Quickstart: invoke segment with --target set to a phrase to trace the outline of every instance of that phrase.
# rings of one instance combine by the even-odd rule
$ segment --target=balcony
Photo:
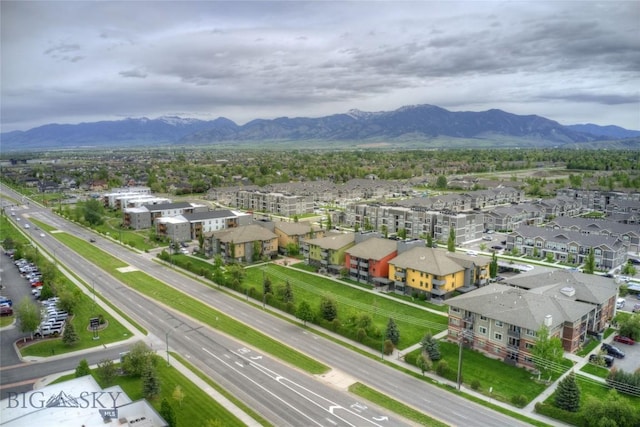
[[[445,280],[433,279],[432,278],[432,282],[433,286],[437,286],[439,287],[447,284]]]
[[[363,268],[367,269],[369,267],[369,263],[367,262],[360,262],[359,265],[362,269]]]
[[[396,271],[395,273],[395,277],[398,278],[404,279],[406,277],[406,273],[403,271]]]
[[[509,328],[507,332],[508,336],[513,337],[519,338],[521,336],[521,332],[520,328]]]

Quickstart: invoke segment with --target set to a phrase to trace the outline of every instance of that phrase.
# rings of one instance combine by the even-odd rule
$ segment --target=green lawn
[[[449,425],[439,421],[427,415],[396,400],[392,399],[377,391],[360,383],[356,383],[349,386],[349,391],[381,407],[388,409],[401,416],[420,425],[435,427],[444,427]]]
[[[586,373],[587,373],[606,379],[610,372],[607,368],[590,363],[583,365],[583,367],[579,370]]]
[[[173,367],[168,367],[161,357],[157,357],[157,371],[161,386],[159,395],[149,401],[159,413],[162,401],[165,397],[173,408],[176,415],[177,426],[206,426],[209,421],[217,421],[220,426],[238,427],[246,425],[235,416]],[[92,374],[102,388],[114,385],[119,385],[132,401],[143,399],[142,388],[142,379],[128,376],[117,377],[113,384],[104,384],[97,376],[94,369]],[[174,389],[179,384],[185,396],[181,405],[172,396]],[[57,380],[56,383],[65,381],[74,378],[73,373]],[[262,425],[270,425],[263,422]]]
[[[511,403],[511,399],[515,396],[523,395],[528,403],[548,387],[536,381],[534,376],[527,370],[509,365],[501,361],[489,358],[479,352],[464,348],[462,359],[462,382],[468,387],[477,380],[479,385],[478,392],[504,402]],[[455,382],[457,378],[459,348],[457,344],[445,341],[440,341],[440,349],[442,356],[442,360],[445,360],[449,367],[449,373],[446,378]],[[417,350],[406,356],[410,360],[415,360],[416,356],[420,354],[422,350]]]
[[[328,296],[336,301],[338,308],[338,318],[342,325],[349,325],[354,317],[361,313],[367,313],[371,315],[375,327],[384,332],[389,318],[393,318],[397,325],[400,332],[400,341],[397,347],[401,349],[419,342],[426,332],[436,333],[446,329],[448,320],[446,316],[434,314],[373,293],[366,292],[339,282],[304,272],[270,264],[259,267],[246,269],[247,274],[244,285],[249,288],[262,289],[263,279],[263,274],[267,275],[275,289],[288,281],[293,289],[294,301],[308,301],[314,310],[319,306],[323,296]]]

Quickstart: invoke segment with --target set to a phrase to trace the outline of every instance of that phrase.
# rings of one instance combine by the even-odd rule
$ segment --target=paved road
[[[100,273],[81,258],[62,250],[57,250],[57,257],[76,273],[88,280],[101,276],[94,287],[105,296],[121,305],[124,311],[150,330],[153,335],[149,339],[155,346],[162,345],[166,332],[171,330],[170,345],[210,376],[276,425],[299,425],[302,419],[313,418],[320,425],[346,421],[354,425],[364,425],[364,417],[370,422],[383,416],[391,418],[385,425],[398,425],[400,420],[372,408],[363,408],[362,402],[342,390],[340,386],[330,385],[273,360],[240,343],[143,298],[104,273]],[[214,289],[209,288],[170,269],[156,264],[146,256],[126,251],[104,239],[98,239],[99,246],[128,263],[157,277],[186,292],[268,334],[281,339],[284,344],[300,349],[315,358],[356,380],[371,385],[386,394],[415,407],[452,425],[478,425],[509,426],[526,425],[408,376],[368,358],[352,352],[339,345],[309,333],[303,328],[272,316]],[[90,232],[68,224],[44,210],[30,212],[59,228],[88,239]],[[344,417],[335,417],[334,411],[344,412]]]

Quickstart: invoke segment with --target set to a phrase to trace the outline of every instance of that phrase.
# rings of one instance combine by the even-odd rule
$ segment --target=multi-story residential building
[[[164,217],[157,218],[155,222],[156,234],[159,236],[165,236],[169,238],[172,243],[179,243],[192,240],[191,225],[183,216],[179,215],[178,216]]]
[[[307,264],[324,269],[328,272],[339,274],[343,268],[345,268],[346,251],[355,245],[355,233],[339,233],[329,232],[324,237],[304,240],[303,252]]]
[[[456,291],[466,291],[488,284],[490,258],[477,257],[452,253],[442,249],[421,247],[414,247],[400,254],[396,257],[388,261],[389,267],[389,278],[392,282],[390,287],[397,292],[406,294],[421,293],[430,298],[448,298]]]
[[[567,230],[579,232],[583,234],[589,234],[615,237],[620,239],[633,249],[634,246],[636,251],[640,251],[640,225],[634,224],[625,224],[607,220],[587,218],[577,218],[559,217],[545,224],[545,228],[552,228],[558,230]]]
[[[291,222],[282,221],[280,222],[273,222],[274,230],[273,230],[278,237],[278,249],[280,253],[287,254],[291,244],[294,245],[301,252],[304,244],[304,240],[309,239],[322,238],[325,234],[325,230],[307,221]]]
[[[278,255],[278,239],[277,235],[266,228],[252,223],[251,225],[241,226],[229,229],[212,232],[204,235],[204,249],[207,254],[211,256],[220,255],[225,262],[237,261],[240,262],[254,262],[266,258],[272,258]]]
[[[583,206],[581,205],[579,201],[565,197],[559,197],[551,199],[544,199],[538,200],[535,204],[544,214],[544,219],[549,220],[557,217],[568,216],[572,217],[581,214],[584,210]]]
[[[534,367],[531,350],[535,345],[538,331],[543,325],[548,327],[549,335],[561,338],[564,350],[572,353],[578,350],[589,334],[595,335],[601,333],[613,316],[617,287],[611,279],[563,270],[557,270],[552,272],[518,277],[509,280],[507,284],[492,284],[448,300],[449,310],[448,338],[466,345],[491,357],[501,359],[508,363],[528,367]]]
[[[375,236],[356,243],[355,245],[346,251],[345,263],[348,270],[350,279],[356,281],[363,283],[369,283],[378,286],[384,286],[389,285],[389,261],[397,256],[398,251],[397,246],[397,241]],[[355,238],[358,240],[358,233]],[[425,242],[421,242],[423,246]]]
[[[536,226],[542,223],[544,215],[542,211],[534,205],[527,203],[526,204],[505,206],[497,207],[484,213],[485,225],[485,229],[497,231],[510,231],[517,228],[521,225],[529,225]]]
[[[239,190],[236,194],[236,199],[235,206],[247,210],[257,212],[267,212],[288,217],[309,213],[313,213],[314,205],[312,198],[308,196],[300,196],[289,194],[271,192]]]
[[[506,251],[511,251],[515,248],[518,253],[534,257],[545,258],[550,257],[555,261],[578,265],[584,263],[589,253],[593,249],[597,269],[608,270],[615,268],[627,261],[628,244],[619,238],[605,236],[585,234],[576,231],[560,230],[538,227],[522,226],[507,235]]]
[[[594,190],[582,189],[564,188],[557,191],[558,196],[568,197],[577,201],[587,210],[595,210],[603,212],[606,212],[612,203],[617,203],[621,201],[630,201],[635,202],[637,207],[640,203],[640,192],[623,192],[603,190]]]
[[[481,239],[484,228],[484,213],[480,212],[476,213],[461,213],[442,211],[435,214],[435,223],[433,233],[433,239],[442,242],[447,242],[452,228],[455,234],[455,245],[459,246],[466,242]]]

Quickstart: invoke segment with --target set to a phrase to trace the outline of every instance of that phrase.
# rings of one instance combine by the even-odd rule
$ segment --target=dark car
[[[588,360],[592,363],[598,364],[598,365],[602,363],[607,367],[611,367],[612,366],[614,362],[614,358],[612,356],[606,355],[591,354]]]
[[[625,336],[617,335],[612,339],[615,341],[624,344],[631,345],[635,344],[635,341],[631,338]]]
[[[492,249],[497,250],[502,250],[503,248],[502,246],[498,245],[495,245],[491,246]]]
[[[625,357],[625,353],[618,348],[612,345],[603,342],[602,346],[602,350],[606,352],[609,355],[618,358],[623,358]]]
[[[0,316],[9,316],[13,315],[13,311],[12,307],[8,306],[0,306]]]
[[[92,237],[88,240],[92,243],[95,243],[96,241],[96,239]]]
[[[629,258],[629,262],[636,265],[640,265],[640,259],[634,258]]]

